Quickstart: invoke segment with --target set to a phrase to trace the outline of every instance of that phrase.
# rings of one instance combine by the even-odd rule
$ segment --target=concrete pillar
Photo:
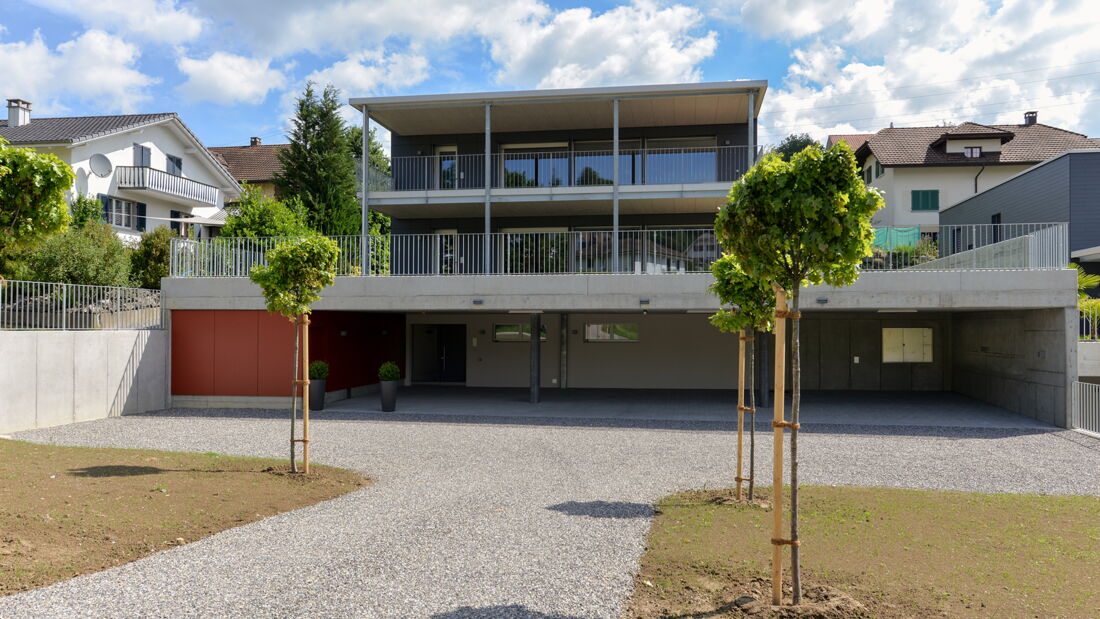
[[[531,333],[530,342],[530,403],[538,403],[540,398],[540,349],[541,339],[540,335],[541,329],[541,314],[534,313],[530,315],[530,329]]]
[[[369,127],[369,109],[364,105],[362,111],[363,116],[362,125],[362,152],[361,163],[362,173],[361,206],[360,266],[362,275],[370,275],[369,218],[369,156],[371,143]]]
[[[491,107],[490,103],[485,103],[484,108],[485,115],[484,138],[484,170],[483,174],[484,194],[484,217],[483,260],[483,274],[489,274],[491,269],[491,194],[492,172],[491,145]]]
[[[559,389],[566,389],[568,385],[568,314],[560,313],[560,356],[559,379]]]
[[[750,168],[756,163],[756,149],[755,145],[756,139],[756,130],[755,107],[756,91],[748,91],[748,98],[747,127],[748,165]]]
[[[619,208],[620,160],[619,153],[620,149],[619,140],[619,99],[614,99],[613,104],[613,172],[612,199],[613,204],[612,247],[612,272],[619,272],[620,253],[619,248]]]

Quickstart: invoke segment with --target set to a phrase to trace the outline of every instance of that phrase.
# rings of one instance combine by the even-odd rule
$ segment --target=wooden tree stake
[[[303,314],[301,318],[303,327],[303,358],[301,364],[303,368],[303,436],[302,440],[303,446],[304,473],[309,475],[310,467],[310,446],[309,423],[310,404],[309,349],[309,328],[310,322],[308,314]]]
[[[738,501],[742,501],[743,461],[743,438],[745,403],[745,338],[744,329],[738,332],[739,337],[738,368],[738,406],[737,462],[736,469],[736,497]]]
[[[787,423],[784,418],[785,388],[785,358],[787,305],[785,291],[773,283],[776,299],[776,315],[774,331],[775,342],[773,428],[773,534],[771,539],[773,551],[772,562],[772,604],[778,605],[782,604],[782,558],[783,510],[782,512],[784,427]]]

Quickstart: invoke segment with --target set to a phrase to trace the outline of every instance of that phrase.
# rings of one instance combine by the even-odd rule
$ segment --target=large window
[[[929,328],[882,328],[883,354],[883,363],[933,363],[933,330]]]
[[[608,185],[612,184],[614,172],[613,141],[579,141],[574,143],[573,150],[574,154],[573,171],[574,182],[576,186]],[[619,140],[619,169],[620,185],[641,184],[643,176],[641,140]]]
[[[529,342],[531,339],[531,328],[529,323],[523,324],[514,323],[512,324],[494,324],[493,331],[493,341],[498,342]],[[540,341],[547,341],[547,326],[543,323],[540,327]]]
[[[136,228],[136,204],[132,202],[115,198],[107,198],[105,214],[107,222],[113,226],[131,229]]]
[[[524,144],[502,145],[503,187],[552,187],[569,185],[569,156],[568,143]]]
[[[585,342],[635,342],[639,341],[639,325],[636,323],[589,323],[585,325]]]
[[[717,158],[716,137],[646,139],[645,179],[647,184],[671,184],[712,182],[717,181]]]
[[[939,190],[913,190],[911,193],[911,211],[939,211]]]

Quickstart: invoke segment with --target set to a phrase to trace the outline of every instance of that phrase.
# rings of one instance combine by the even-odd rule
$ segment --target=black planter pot
[[[395,411],[397,390],[399,381],[395,380],[389,381],[384,380],[380,381],[381,409],[385,412],[390,412]]]
[[[311,379],[309,385],[309,399],[310,409],[316,411],[324,410],[326,387],[327,379]]]

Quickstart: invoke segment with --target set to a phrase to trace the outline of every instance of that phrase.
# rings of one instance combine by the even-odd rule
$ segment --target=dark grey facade
[[[1000,184],[940,212],[940,225],[1003,223],[1001,224],[1069,222],[1070,252],[1100,245],[1100,149],[1093,151],[1071,151],[1040,164]]]

